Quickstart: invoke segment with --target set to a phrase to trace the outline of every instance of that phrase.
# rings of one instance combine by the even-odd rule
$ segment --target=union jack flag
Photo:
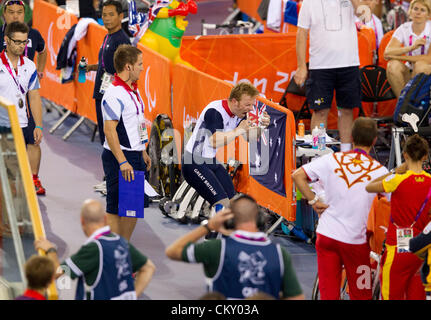
[[[253,110],[249,112],[249,120],[257,126],[259,125],[259,119],[263,117],[263,114],[266,110],[266,105],[262,102],[258,100],[256,100],[256,102],[253,106]],[[266,146],[268,142],[263,129],[261,134],[262,140]]]

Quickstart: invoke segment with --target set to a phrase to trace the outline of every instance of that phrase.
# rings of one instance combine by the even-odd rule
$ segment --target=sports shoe
[[[33,180],[35,186],[36,194],[39,195],[45,195],[46,191],[41,184],[40,180],[38,179],[40,178],[37,178]]]

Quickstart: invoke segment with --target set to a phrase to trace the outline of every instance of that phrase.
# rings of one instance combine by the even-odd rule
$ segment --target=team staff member
[[[129,38],[122,28],[121,22],[123,18],[123,12],[121,3],[114,0],[109,0],[103,3],[102,12],[102,20],[108,32],[103,41],[100,49],[98,59],[99,63],[97,64],[87,66],[87,71],[97,71],[93,96],[95,100],[96,108],[97,122],[101,144],[103,145],[105,140],[103,125],[103,119],[101,106],[101,102],[105,91],[114,78],[115,69],[113,60],[115,52],[119,45],[124,44],[130,44],[130,40]]]
[[[383,300],[425,300],[425,291],[418,273],[423,261],[409,251],[409,247],[403,247],[402,240],[406,241],[420,234],[430,220],[429,212],[431,207],[431,202],[428,196],[431,186],[431,176],[423,170],[422,165],[427,158],[429,149],[427,141],[418,135],[413,135],[406,140],[403,153],[405,163],[395,170],[395,174],[391,173],[380,177],[370,182],[366,188],[367,192],[391,192],[391,216],[386,237],[386,250],[383,257],[381,277],[381,291]]]
[[[349,293],[351,300],[370,300],[372,295],[371,286],[362,288],[357,285],[364,283],[371,283],[371,273],[358,272],[359,268],[366,266],[370,267],[370,248],[366,238],[366,229],[369,212],[375,196],[365,192],[366,182],[387,173],[387,169],[369,156],[369,152],[377,137],[377,125],[372,119],[360,117],[354,121],[352,131],[354,150],[349,152],[339,152],[323,156],[303,166],[295,171],[292,176],[297,187],[319,215],[319,221],[317,229],[316,249],[317,257],[320,295],[322,300],[339,300],[342,269],[343,264],[346,271],[349,288]],[[308,181],[321,181],[325,193],[326,203],[322,202],[317,195],[309,189]]]
[[[25,47],[24,55],[31,60],[34,61],[35,53],[38,53],[36,61],[36,64],[39,80],[43,78],[43,73],[47,59],[47,52],[44,40],[38,30],[30,28],[28,38],[29,40]],[[3,17],[5,22],[0,31],[0,40],[0,51],[3,51],[6,47],[6,42],[4,39],[4,32],[7,25],[13,22],[19,22],[24,23],[25,17],[25,7],[23,1],[19,0],[7,0],[3,6]],[[38,175],[40,167],[41,157],[41,149],[40,144],[35,144],[32,135],[30,135],[27,145],[27,152],[33,177],[35,187],[37,195],[43,195],[47,192],[42,185]],[[35,124],[31,110],[28,110],[28,127],[30,131],[34,130]]]
[[[246,135],[246,138],[255,137],[259,134],[260,130],[257,126],[253,127],[251,122],[246,117],[248,112],[252,110],[256,99],[259,93],[257,89],[250,83],[244,82],[235,86],[231,91],[229,99],[213,101],[205,107],[200,116],[194,129],[191,137],[186,146],[182,164],[182,172],[185,180],[207,201],[212,205],[219,203],[225,207],[229,207],[229,200],[235,195],[235,191],[232,180],[222,164],[217,161],[215,156],[218,148],[222,147],[228,144],[240,135]],[[270,122],[269,114],[265,113],[265,117],[262,120],[262,126],[267,127]]]
[[[81,211],[81,221],[82,229],[88,238],[84,245],[73,255],[62,263],[62,269],[70,270],[70,275],[72,279],[78,278],[78,285],[76,291],[76,300],[136,300],[148,285],[155,271],[155,267],[151,260],[144,256],[123,238],[112,232],[106,222],[106,216],[102,204],[98,201],[89,199],[84,202]],[[46,239],[35,240],[35,250],[44,250],[46,254],[58,268],[59,264],[55,245]],[[134,280],[132,274],[136,273]],[[58,278],[62,273],[57,273]]]
[[[23,55],[28,39],[29,28],[26,24],[18,22],[14,22],[7,25],[4,38],[7,44],[6,49],[0,55],[0,91],[2,96],[12,102],[16,107],[20,126],[23,132],[25,142],[28,146],[30,140],[34,140],[34,144],[40,144],[43,136],[42,129],[42,104],[38,89],[40,88],[36,67],[32,61]],[[6,109],[1,108],[0,113],[0,127],[5,127],[10,129],[11,125]],[[26,94],[28,97],[29,106],[34,117],[36,126],[33,130],[28,127],[27,106]]]
[[[203,225],[185,235],[177,240],[166,249],[166,254],[170,259],[192,263],[202,263],[209,285],[208,290],[218,292],[231,299],[243,299],[251,296],[260,291],[270,295],[276,299],[282,298],[296,300],[305,299],[293,268],[291,258],[287,251],[278,244],[273,244],[266,234],[258,231],[259,208],[255,200],[247,195],[240,195],[232,200],[231,208],[222,211],[210,219]],[[210,240],[200,243],[196,243],[200,238],[212,231],[225,232],[224,223],[232,217],[235,231],[227,238]]]
[[[146,171],[151,165],[151,160],[145,150],[145,142],[148,138],[145,125],[143,101],[137,88],[137,82],[143,67],[142,51],[131,45],[120,45],[114,55],[114,65],[117,72],[113,83],[107,90],[102,101],[102,107],[104,123],[104,129],[106,138],[102,155],[103,166],[107,185],[106,208],[108,215],[108,223],[113,231],[121,235],[129,241],[136,224],[138,218],[124,217],[118,217],[118,197],[119,169],[126,181],[134,180],[134,170]]]
[[[323,122],[326,128],[335,89],[337,105],[339,109],[339,116],[338,128],[340,133],[341,151],[349,151],[351,147],[351,131],[353,120],[353,109],[361,106],[361,89],[359,71],[359,57],[357,33],[355,22],[355,14],[360,15],[357,11],[360,0],[320,0],[317,5],[315,0],[304,0],[299,13],[296,46],[298,68],[294,77],[297,84],[301,86],[305,82],[307,99],[310,107],[313,111],[310,128],[312,129]],[[306,65],[306,53],[308,33],[310,33],[310,42],[309,51],[310,55],[309,72]]]

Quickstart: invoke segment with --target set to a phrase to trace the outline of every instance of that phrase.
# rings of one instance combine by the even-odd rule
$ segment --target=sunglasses
[[[7,1],[6,1],[4,5],[5,7],[11,5],[18,5],[25,6],[23,1],[19,0],[9,0]]]
[[[27,45],[29,43],[29,39],[24,40],[20,41],[22,40],[17,40],[10,38],[9,39],[16,45]]]

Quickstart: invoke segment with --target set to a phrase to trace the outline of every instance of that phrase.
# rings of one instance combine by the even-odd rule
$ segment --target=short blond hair
[[[427,9],[429,15],[431,12],[431,5],[429,0],[412,0],[409,7],[408,12],[408,16],[410,17],[412,9],[413,9],[414,5],[418,3],[424,5]]]
[[[231,92],[229,98],[229,100],[236,99],[234,100],[240,101],[243,94],[245,94],[251,97],[255,97],[259,95],[259,92],[251,83],[247,82],[242,82],[238,84],[231,90]]]

